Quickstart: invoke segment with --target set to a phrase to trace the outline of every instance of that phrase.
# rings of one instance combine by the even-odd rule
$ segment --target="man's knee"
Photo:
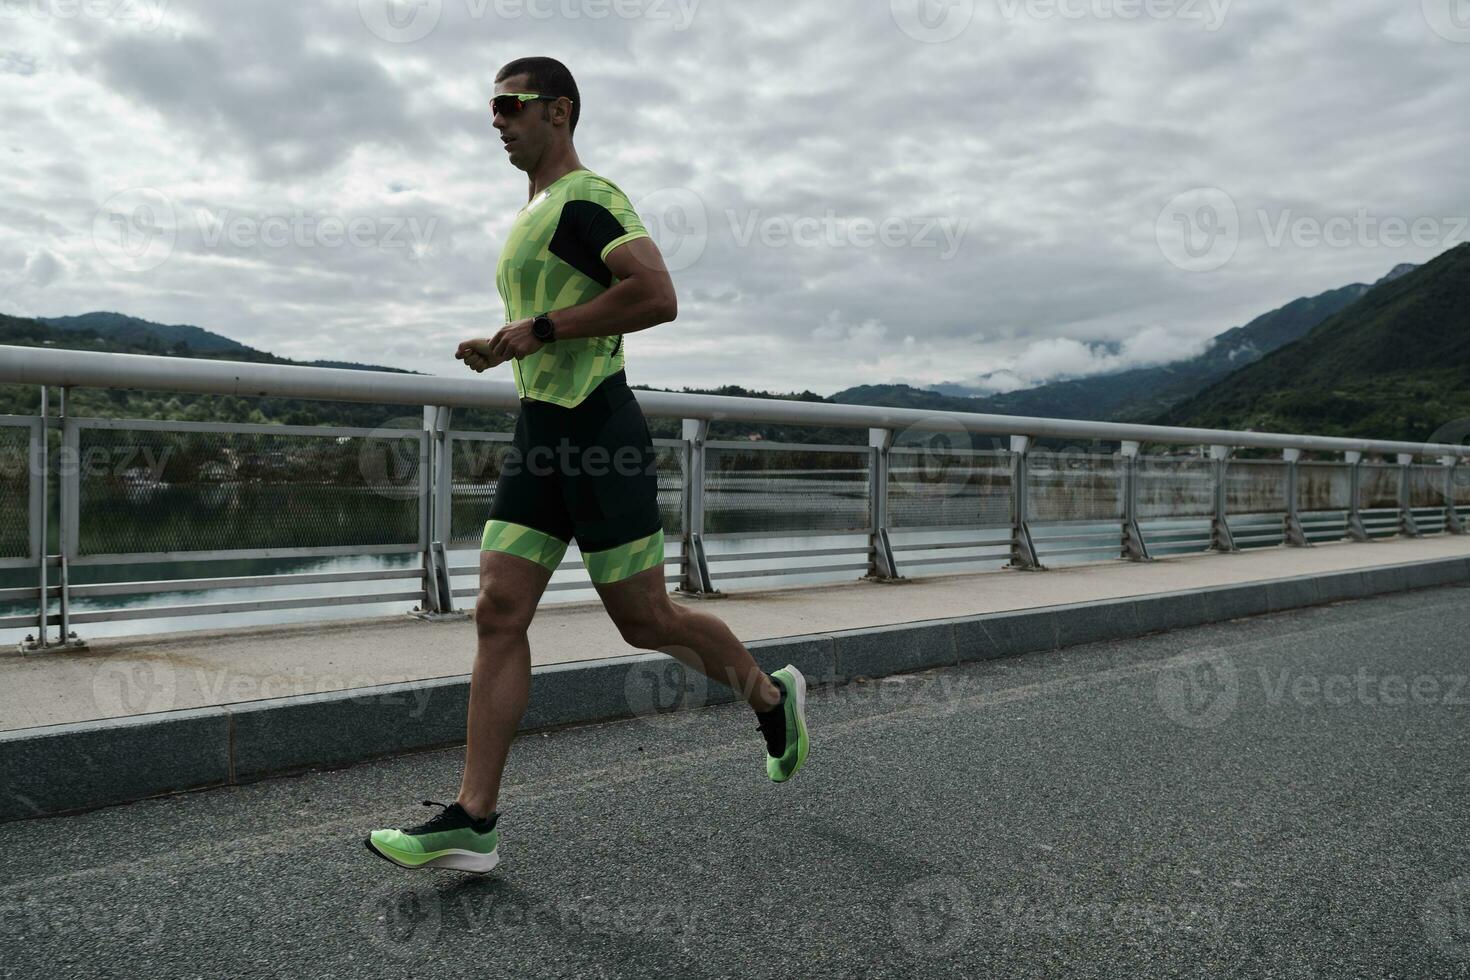
[[[616,622],[621,635],[626,643],[639,649],[656,650],[668,643],[671,630],[668,614],[655,611],[645,610],[635,614],[621,616]]]
[[[522,597],[516,596],[503,590],[482,588],[478,593],[475,609],[475,620],[477,632],[482,635],[524,632],[528,628],[535,611],[533,603]]]

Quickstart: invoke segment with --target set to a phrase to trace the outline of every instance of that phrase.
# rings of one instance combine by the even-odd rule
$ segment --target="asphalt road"
[[[8,977],[446,977],[1405,977],[1470,977],[1470,587],[1445,587],[816,692],[808,703],[813,745],[806,768],[786,785],[767,781],[755,719],[742,704],[523,737],[514,747],[502,807],[502,866],[489,876],[403,871],[371,856],[361,842],[369,828],[417,822],[431,812],[416,801],[453,799],[463,753],[443,751],[0,827],[0,975]]]

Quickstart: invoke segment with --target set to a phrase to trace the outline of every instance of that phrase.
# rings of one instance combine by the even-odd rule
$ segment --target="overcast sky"
[[[630,381],[664,387],[732,385],[827,394],[858,383],[958,383],[1004,389],[1197,354],[1212,336],[1296,297],[1379,277],[1399,262],[1423,262],[1470,236],[1464,122],[1470,99],[1470,2],[1460,0],[904,0],[796,5],[785,0],[254,0],[244,3],[143,0],[0,0],[0,312],[44,317],[110,309],[164,323],[192,323],[286,357],[348,359],[458,375],[454,345],[504,323],[493,270],[510,219],[526,198],[526,179],[505,160],[486,104],[498,66],[520,55],[553,55],[573,69],[585,103],[576,141],[581,160],[629,193],[675,271],[680,318],[626,340]]]

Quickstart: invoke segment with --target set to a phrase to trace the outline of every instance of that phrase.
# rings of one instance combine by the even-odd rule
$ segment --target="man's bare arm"
[[[673,320],[677,317],[677,300],[673,283],[660,252],[651,238],[639,238],[623,243],[607,255],[605,264],[617,281],[611,287],[587,302],[550,313],[557,340],[631,333]]]

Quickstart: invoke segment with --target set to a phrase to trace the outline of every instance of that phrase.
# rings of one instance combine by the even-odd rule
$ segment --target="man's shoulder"
[[[603,204],[610,200],[628,200],[628,196],[621,187],[607,177],[589,170],[583,170],[576,173],[568,182],[567,199],[595,201]]]

